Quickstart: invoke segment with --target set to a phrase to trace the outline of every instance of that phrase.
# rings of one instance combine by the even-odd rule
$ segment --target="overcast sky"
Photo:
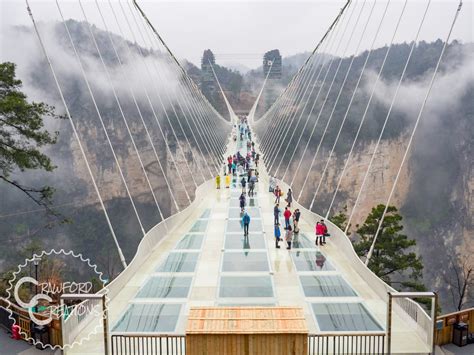
[[[253,68],[259,66],[264,52],[271,49],[278,48],[284,56],[312,50],[346,0],[278,1],[232,1],[228,0],[210,1],[189,0],[185,1],[139,0],[138,2],[178,58],[186,58],[198,65],[203,50],[209,48],[215,52],[218,64],[238,64]],[[445,37],[458,2],[457,0],[432,0],[426,21],[419,39],[432,40]],[[401,27],[396,38],[396,42],[408,41],[412,39],[428,0],[408,0],[408,4]],[[5,35],[7,26],[14,24],[31,25],[23,0],[1,0],[1,32]],[[473,42],[473,0],[464,0],[464,6],[452,37],[467,42]],[[381,33],[375,46],[381,46],[388,42],[403,4],[404,0],[391,0]],[[53,0],[30,0],[31,6],[38,21],[60,20],[58,11]],[[365,40],[360,49],[367,48],[388,0],[378,0],[375,6]],[[60,0],[66,17],[82,20],[77,0]],[[82,0],[91,21],[102,27],[93,0]],[[360,32],[369,14],[374,0],[367,0],[359,27]],[[355,5],[361,7],[365,0],[357,0]],[[108,6],[105,0],[99,0],[104,7]],[[1,51],[9,51],[2,44]]]

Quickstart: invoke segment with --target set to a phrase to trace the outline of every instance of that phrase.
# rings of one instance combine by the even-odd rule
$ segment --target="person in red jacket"
[[[290,219],[292,215],[292,214],[288,207],[285,207],[285,210],[283,214],[285,221],[285,230],[288,230],[288,228],[290,225]]]
[[[322,241],[323,237],[323,227],[321,223],[317,221],[315,229],[316,239],[315,244],[318,245],[318,241],[319,241],[319,245],[323,245]]]
[[[327,226],[325,225],[324,220],[319,221],[321,222],[317,222],[316,227],[316,245],[318,245],[318,238],[319,240],[319,245],[321,246],[324,244],[326,244],[325,238],[328,230],[327,231]]]

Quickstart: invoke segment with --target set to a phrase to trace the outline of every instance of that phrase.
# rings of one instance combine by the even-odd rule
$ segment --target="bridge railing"
[[[310,334],[308,337],[308,355],[329,354],[368,354],[377,355],[385,353],[385,345],[386,337],[385,332],[363,333],[342,333],[325,334]]]
[[[185,335],[167,334],[131,334],[113,334],[111,337],[111,351],[112,355],[146,354],[155,355],[184,355],[186,350],[186,340]]]
[[[328,221],[326,222],[330,236],[331,243],[337,246],[338,253],[342,254],[350,264],[352,269],[360,275],[363,279],[378,296],[383,301],[388,305],[388,292],[398,292],[387,284],[370,270],[362,261],[356,253],[350,240],[346,234],[332,222]],[[394,303],[394,313],[401,318],[411,330],[416,331],[420,338],[426,341],[427,345],[430,346],[433,340],[432,333],[432,320],[423,308],[416,302],[407,298],[403,298]],[[315,223],[325,218],[307,209],[296,201],[294,201],[294,207],[300,209],[303,217],[309,224],[316,225]],[[285,191],[290,187],[285,182],[278,180],[279,187]],[[266,172],[260,174],[261,179],[268,182],[270,178]]]
[[[107,286],[108,299],[113,299],[126,285],[131,278],[140,271],[141,267],[148,257],[159,244],[176,227],[190,216],[195,210],[196,205],[214,188],[214,180],[209,180],[197,187],[194,201],[182,211],[167,218],[148,231],[139,244],[135,256],[125,269]],[[77,315],[68,317],[64,324],[63,336],[67,338],[70,345],[83,330],[94,322],[98,323],[103,319],[93,315],[83,318]],[[88,304],[89,300],[81,303],[82,306],[94,306]],[[105,292],[103,289],[100,293]]]

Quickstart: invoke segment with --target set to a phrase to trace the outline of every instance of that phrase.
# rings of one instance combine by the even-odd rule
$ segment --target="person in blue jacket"
[[[281,235],[280,226],[279,228],[279,223],[276,223],[274,226],[275,245],[276,248],[280,248],[279,243]]]
[[[244,230],[244,236],[247,236],[249,232],[250,217],[247,212],[244,212],[244,214],[242,218],[242,222]]]

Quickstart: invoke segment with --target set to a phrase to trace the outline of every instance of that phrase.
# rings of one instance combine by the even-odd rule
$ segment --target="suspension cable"
[[[153,79],[153,84],[162,109],[165,114],[167,121],[171,128],[174,137],[176,141],[186,163],[186,165],[191,175],[192,180],[195,187],[197,189],[197,184],[194,178],[193,172],[190,168],[189,164],[181,144],[178,139],[177,135],[172,125],[162,98],[160,94],[157,86],[155,81]],[[180,128],[189,146],[191,154],[194,159],[192,148],[189,142],[179,119],[179,116],[172,102],[172,100],[168,90],[165,90],[166,95],[174,113],[176,117]],[[146,41],[142,31],[141,30],[135,17],[129,2],[127,1],[128,8],[140,36],[144,43],[146,44]],[[162,77],[157,65],[156,61],[153,61],[153,66],[160,82],[165,82]],[[185,114],[182,109],[177,98],[177,101],[184,116]],[[147,72],[151,76],[148,66],[146,66]],[[132,31],[131,26],[129,26],[131,32]],[[123,12],[124,17],[126,12]]]
[[[137,43],[138,43],[127,16],[122,5],[121,1],[119,0],[118,3],[126,22],[133,39]],[[188,166],[186,157],[183,151],[172,126],[170,125],[171,129],[179,149],[182,154],[185,164],[188,169],[190,174],[193,175],[192,171]],[[144,90],[145,96],[148,102],[156,121],[159,121],[155,111],[154,106],[152,102],[148,93],[148,89],[144,85]],[[152,77],[147,64],[143,57],[143,54],[140,46],[136,45],[140,55],[134,57],[140,57],[147,73],[148,77]],[[188,200],[188,204],[192,203],[189,193],[186,188],[181,172],[177,169],[178,176],[184,188],[185,194]],[[115,12],[112,7],[111,0],[109,0],[109,3],[117,23],[120,32],[123,36],[123,32]],[[130,50],[131,57],[134,53]],[[142,125],[146,126],[144,120]],[[129,49],[131,48],[127,46]],[[167,118],[169,117],[165,115]]]
[[[277,157],[279,155],[281,147],[284,145],[285,149],[282,155],[276,170],[275,171],[274,176],[278,176],[278,172],[290,146],[294,136],[303,116],[307,106],[311,98],[317,83],[323,70],[324,59],[323,56],[320,56],[317,66],[319,67],[318,73],[315,80],[313,82],[314,75],[316,74],[316,70],[310,80],[312,84],[307,87],[311,86],[311,90],[298,118],[297,122],[293,129],[291,129],[291,126],[287,129],[287,132],[291,130],[292,133],[287,143],[283,137],[283,145],[280,145],[280,148],[277,153]],[[309,115],[308,116],[301,132],[303,133],[308,121]],[[291,160],[292,159],[288,160],[287,169],[291,162]],[[313,100],[313,104],[315,104],[317,98]],[[332,37],[333,31],[327,41]],[[326,43],[326,48],[328,43]],[[301,133],[300,137],[303,135]]]
[[[350,225],[357,206],[361,196],[370,171],[387,124],[392,110],[398,94],[400,88],[413,53],[417,41],[425,20],[428,11],[432,0],[428,0],[414,39],[411,45],[410,51],[405,62],[404,67],[402,71],[393,97],[380,132],[370,160],[367,168],[355,202],[348,219],[347,225]],[[346,230],[347,233],[347,227]]]
[[[326,221],[329,218],[330,212],[335,201],[336,196],[338,192],[350,160],[358,138],[369,109],[370,105],[378,83],[380,79],[388,57],[392,47],[402,19],[405,11],[408,0],[405,0],[402,10],[399,16],[392,36],[387,50],[385,54],[380,68],[378,72],[377,77],[372,87],[371,93],[354,138],[349,152],[347,157],[342,171],[340,174],[336,188],[331,200],[330,204],[325,217]],[[345,233],[347,233],[347,229],[346,227]],[[365,69],[365,63],[364,66]]]
[[[300,105],[304,100],[314,77],[318,70],[317,62],[320,56],[314,56],[312,59],[311,64],[305,72],[306,76],[305,81],[302,81],[301,85],[299,85],[299,92],[296,97],[292,104],[288,106],[287,110],[283,113],[283,117],[287,118],[280,126],[280,133],[274,143],[269,158],[269,170],[270,175],[274,164],[277,159],[282,146],[283,145],[279,143],[284,143],[287,135],[294,120],[294,117],[298,114],[298,110]],[[306,101],[306,103],[309,102],[309,96]]]
[[[104,17],[101,9],[99,5],[98,0],[95,0],[96,6],[107,34],[110,43],[113,50],[118,63],[121,69],[122,74],[125,80],[126,78],[125,70],[120,56],[118,53],[117,48],[113,40],[107,24]],[[179,213],[180,208],[177,202],[165,172],[159,159],[157,159],[158,164],[163,175],[163,177],[167,186],[176,209]],[[131,96],[140,118],[143,123],[143,118],[142,113],[132,87],[130,85],[129,89]],[[171,151],[167,145],[167,143],[164,134],[162,133],[163,138],[171,156]],[[131,140],[133,137],[130,132]],[[151,143],[152,147],[155,146]],[[126,127],[129,125],[127,123]],[[134,140],[131,141],[134,142]]]
[[[120,166],[108,134],[99,109],[94,95],[88,79],[80,56],[75,45],[68,26],[66,22],[61,8],[58,0],[56,0],[56,5],[62,21],[71,44],[73,50],[78,61],[81,71],[83,77],[87,87],[92,100],[94,106],[97,113],[103,129],[105,133],[106,138],[112,151],[114,158],[118,165],[120,171],[120,175],[123,176]],[[132,136],[129,126],[121,109],[123,119],[131,139],[132,144],[135,150],[143,172],[149,188],[152,195],[161,219],[161,221],[165,219],[162,212],[145,168],[139,153],[138,149]],[[140,220],[139,221],[140,225],[143,235],[146,233]],[[99,50],[98,52],[100,57],[103,62],[103,58]],[[104,63],[103,63],[106,71],[108,73]],[[79,0],[79,2],[82,8],[82,5]],[[128,192],[128,186],[127,189]]]
[[[316,190],[314,194],[310,206],[310,210],[314,203],[320,188],[331,158],[338,141],[339,137],[348,115],[348,111],[350,110],[354,97],[361,80],[363,74],[363,70],[361,70],[356,87],[353,91],[350,102],[348,106],[345,114],[341,123],[337,134],[329,155],[324,168],[321,174]],[[332,119],[333,115],[338,104],[353,64],[363,39],[369,23],[371,17],[377,1],[374,1],[367,21],[362,33],[354,55],[353,55],[348,69],[345,76],[343,83],[342,83],[337,97],[330,116],[328,122]],[[383,15],[377,29],[369,52],[366,57],[366,60],[364,64],[364,69],[369,57],[379,33],[389,5],[390,4],[390,0],[388,0]],[[322,140],[324,139],[324,133],[323,135]]]
[[[56,73],[49,56],[39,31],[29,4],[28,0],[25,0],[29,16],[31,20],[44,55],[50,69],[62,102],[65,108],[66,114],[71,125],[73,132],[86,165],[86,167],[90,176],[96,193],[98,198],[110,231],[117,249],[122,266],[126,269],[127,264],[108,214],[103,200],[97,184],[93,174],[88,160],[77,131],[76,126],[72,118],[61,87],[58,80]]]
[[[290,93],[288,98],[280,108],[280,110],[273,119],[275,123],[275,127],[270,133],[265,152],[264,161],[270,166],[274,156],[274,152],[278,144],[280,135],[284,132],[287,123],[291,121],[290,114],[292,108],[293,108],[300,98],[302,99],[301,94],[303,93],[307,83],[309,83],[308,79],[313,71],[314,67],[313,65],[314,57],[312,57],[310,62],[308,62],[309,69],[301,72],[301,77],[294,81],[294,90]]]
[[[256,99],[250,110],[249,115],[250,118],[249,123],[254,123],[254,117],[259,101],[264,89],[272,68],[274,61],[271,61],[270,66],[270,67],[267,74],[264,79],[262,86]]]
[[[294,181],[298,175],[298,172],[301,167],[305,154],[308,149],[312,139],[313,135],[321,117],[324,108],[329,96],[336,77],[340,67],[342,60],[342,56],[339,60],[337,68],[335,70],[333,78],[328,88],[324,99],[322,103],[308,139],[306,143],[296,169],[293,176],[290,186],[292,186],[294,191]],[[342,33],[334,53],[337,54],[349,27],[349,23],[350,23],[355,12],[356,7],[355,5],[351,7],[351,11],[349,14],[348,19],[344,26]],[[336,56],[335,55],[331,57],[330,61],[327,65],[327,69],[321,86],[318,93],[318,98],[321,91],[323,89],[330,72],[333,64],[336,60]],[[298,201],[302,195],[300,194],[297,199]],[[313,106],[317,101],[315,99]],[[312,109],[309,114],[312,115]]]
[[[298,200],[300,199],[305,187],[309,177],[311,171],[321,146],[321,144],[330,122],[330,117],[327,122],[324,130],[314,155],[308,171],[306,175],[302,186],[298,196]],[[325,100],[321,108],[320,113],[321,113],[326,103],[329,96],[342,63],[344,57],[351,42],[353,36],[355,32],[352,31],[349,39],[343,53],[340,58],[339,62],[330,86],[327,93]],[[361,8],[358,14],[354,28],[358,26],[364,8],[366,4],[367,0],[364,0],[362,4]],[[312,137],[310,137],[310,142]]]
[[[313,102],[309,112],[306,118],[305,123],[298,138],[297,143],[293,146],[292,153],[287,165],[284,173],[282,177],[282,181],[285,181],[286,174],[288,172],[292,162],[300,143],[307,126],[310,121],[311,116],[318,101],[327,77],[328,72],[329,74],[329,68],[324,78],[323,83],[319,85],[318,91],[315,98],[314,97]],[[334,42],[330,42],[334,39],[332,38],[337,38],[341,26],[338,26],[331,34],[325,46],[323,54],[328,48],[328,53],[332,52]],[[315,83],[319,83],[319,80],[324,68],[325,68],[326,64],[323,57],[323,60],[320,65],[320,69],[316,78]],[[316,86],[314,85],[310,94],[311,96]],[[285,151],[284,155],[287,153]],[[332,61],[332,58],[329,60]],[[304,112],[301,113],[304,114]]]
[[[436,65],[426,93],[422,104],[415,122],[415,124],[410,136],[404,155],[401,162],[384,209],[384,211],[378,225],[377,230],[374,236],[372,244],[367,255],[366,261],[366,265],[368,265],[374,249],[377,238],[381,230],[386,213],[387,213],[388,207],[392,198],[401,173],[402,169],[407,157],[415,134],[431,91],[440,66],[441,61],[452,33],[454,27],[462,7],[462,0],[460,0],[458,5],[453,19],[447,36],[443,46]]]

